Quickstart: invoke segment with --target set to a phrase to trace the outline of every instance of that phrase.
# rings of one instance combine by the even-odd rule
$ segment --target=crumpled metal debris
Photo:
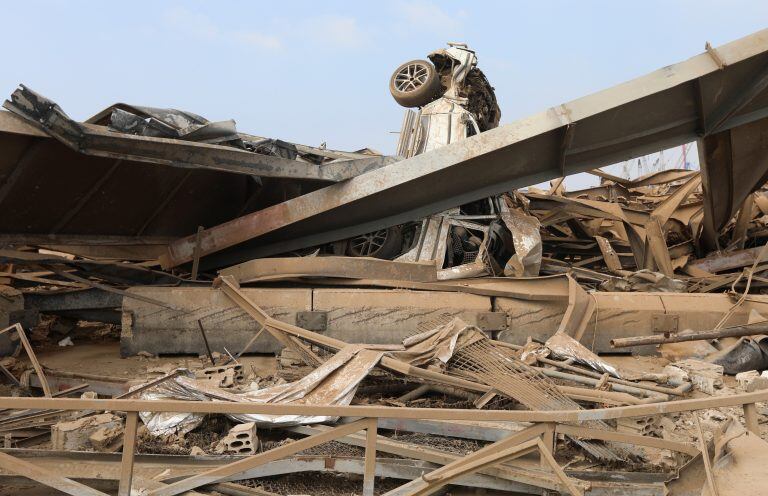
[[[207,381],[197,380],[187,375],[164,382],[142,394],[142,399],[178,399],[204,401],[213,399],[237,402],[272,403],[314,405],[349,405],[360,382],[381,359],[383,352],[366,349],[359,345],[349,345],[300,380],[263,389],[238,394],[212,385]],[[159,435],[192,431],[202,420],[203,416],[195,414],[145,413],[140,415],[152,435]],[[335,421],[338,417],[287,415],[233,414],[228,417],[240,422],[254,422],[258,425],[287,426]]]
[[[610,278],[599,285],[600,289],[605,291],[620,292],[659,292],[682,293],[687,292],[687,283],[680,279],[669,277],[661,273],[643,269],[621,278]]]
[[[300,380],[263,389],[238,393],[213,385],[208,381],[195,379],[193,374],[189,373],[164,382],[142,393],[142,399],[172,399],[206,401],[213,399],[227,401],[281,404],[320,405],[349,405],[356,392],[358,385],[379,362],[384,355],[384,351],[367,349],[364,345],[347,345]],[[465,346],[485,337],[482,332],[458,319],[453,320],[434,329],[412,336],[404,341],[405,350],[391,352],[392,356],[416,366],[445,365],[458,347]],[[164,435],[189,432],[199,425],[204,416],[196,414],[157,413],[142,412],[141,417],[152,435]],[[253,422],[261,426],[287,426],[331,422],[335,422],[339,417],[327,416],[275,415],[257,414],[230,414],[230,418],[239,422]]]
[[[165,436],[177,434],[185,434],[198,427],[204,418],[204,414],[176,412],[140,412],[139,416],[151,434],[157,436]],[[176,400],[207,401],[206,396],[197,391],[189,389],[178,382],[181,375],[172,380],[168,380],[155,387],[149,389],[140,394],[140,398],[146,400]],[[194,377],[193,372],[184,369],[183,375],[189,378]],[[138,385],[131,388],[132,390],[143,386]]]
[[[454,318],[449,322],[427,331],[406,338],[403,343],[407,350],[390,352],[391,356],[415,366],[438,365],[443,368],[454,354],[455,350],[468,345],[485,337],[482,333],[458,318]]]
[[[527,277],[538,276],[541,264],[542,254],[542,245],[539,220],[535,217],[509,208],[502,201],[502,210],[500,217],[511,233],[515,252],[507,262],[504,268],[504,275],[514,277]]]
[[[715,437],[715,450],[712,471],[716,483],[719,496],[756,496],[765,494],[765,489],[768,484],[768,475],[764,469],[768,461],[768,444],[758,436],[746,431],[737,418],[731,416],[720,428],[720,432]],[[710,491],[708,485],[704,483],[702,489],[701,496],[713,496]]]
[[[89,120],[89,122],[102,122],[108,125],[109,129],[118,132],[143,136],[169,138],[211,144],[231,146],[263,154],[295,160],[298,154],[296,145],[276,139],[248,139],[237,131],[235,121],[231,119],[226,121],[212,122],[199,115],[186,111],[120,104],[116,104],[104,110]]]
[[[598,371],[609,374],[620,379],[621,377],[619,370],[601,359],[594,353],[589,350],[576,340],[564,333],[556,333],[546,341],[545,346],[556,356],[563,359],[572,359],[579,363],[586,365]]]

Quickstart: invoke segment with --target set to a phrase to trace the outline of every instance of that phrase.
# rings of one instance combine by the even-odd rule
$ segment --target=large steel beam
[[[201,255],[218,254],[207,261],[208,266],[223,266],[247,259],[332,241],[412,220],[467,202],[547,180],[617,162],[695,140],[702,127],[701,117],[720,105],[722,95],[729,95],[745,87],[745,81],[761,71],[768,63],[768,30],[764,30],[633,80],[435,150],[404,160],[230,221],[201,232],[200,241]],[[768,115],[768,94],[763,90],[753,95],[749,102],[732,111],[720,129],[751,123]],[[162,261],[164,267],[172,267],[192,260],[196,236],[189,236],[172,243]],[[709,52],[718,54],[716,61]]]

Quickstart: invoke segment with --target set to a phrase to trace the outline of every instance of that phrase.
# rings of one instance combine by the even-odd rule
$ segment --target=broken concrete
[[[53,449],[71,451],[102,451],[109,446],[119,437],[123,422],[121,418],[111,413],[104,413],[68,421],[60,422],[51,426],[51,442]]]
[[[217,453],[228,453],[242,455],[251,455],[256,453],[259,448],[259,443],[256,425],[252,422],[235,425],[229,432],[218,444],[214,450]]]

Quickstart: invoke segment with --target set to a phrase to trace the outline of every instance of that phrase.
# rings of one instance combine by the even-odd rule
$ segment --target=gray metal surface
[[[201,245],[203,255],[218,254],[205,262],[210,266],[222,266],[246,259],[336,240],[412,220],[467,202],[561,176],[588,170],[691,141],[707,133],[721,132],[768,116],[768,92],[760,86],[744,105],[731,106],[763,71],[768,63],[768,29],[746,37],[598,93],[573,101],[430,152],[413,157],[244,216],[202,232]],[[191,261],[195,242],[194,235],[172,243],[163,259],[164,266],[170,267]]]

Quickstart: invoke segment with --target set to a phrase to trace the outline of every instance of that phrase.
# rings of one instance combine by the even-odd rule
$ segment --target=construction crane
[[[689,143],[681,145],[679,154],[672,165],[665,155],[665,150],[660,150],[657,154],[653,154],[622,162],[622,176],[628,179],[635,178],[670,169],[684,169],[691,170],[695,168],[693,164],[688,161],[688,155],[695,143]]]

